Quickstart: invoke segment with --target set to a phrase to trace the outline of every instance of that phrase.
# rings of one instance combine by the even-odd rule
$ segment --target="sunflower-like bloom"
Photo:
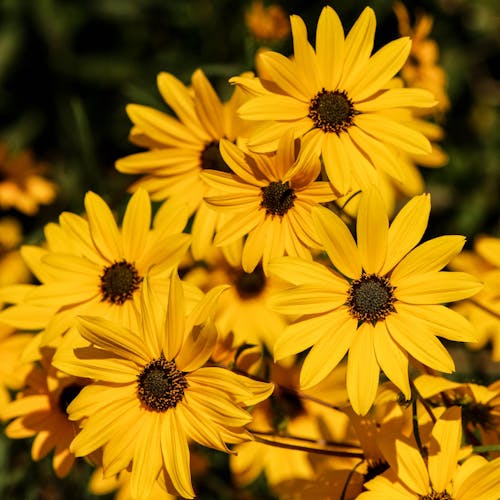
[[[325,6],[319,18],[316,36],[316,50],[308,43],[306,26],[300,17],[292,14],[291,21],[294,49],[293,59],[271,51],[261,52],[258,57],[259,79],[244,77],[233,77],[230,81],[237,84],[254,96],[239,109],[240,116],[249,120],[269,120],[249,136],[248,146],[257,152],[276,150],[277,141],[284,131],[293,129],[295,137],[308,136],[313,140],[317,153],[321,153],[329,180],[340,194],[347,194],[354,179],[359,184],[363,177],[375,178],[377,168],[402,182],[397,155],[400,150],[414,154],[424,154],[432,151],[429,142],[420,132],[387,116],[387,110],[398,108],[427,108],[437,103],[431,93],[423,89],[388,88],[391,80],[400,69],[408,57],[411,47],[411,40],[407,36],[391,42],[372,55],[376,21],[373,9],[366,7],[346,37],[337,14],[331,7]]]
[[[399,212],[390,226],[383,200],[374,187],[361,195],[356,227],[357,245],[344,221],[323,206],[312,210],[315,226],[334,269],[312,262],[286,257],[270,262],[270,275],[276,275],[296,285],[271,297],[270,306],[283,313],[303,314],[298,321],[287,327],[275,344],[274,356],[279,359],[313,346],[306,358],[301,371],[301,387],[311,387],[325,377],[348,352],[347,389],[352,406],[357,413],[365,414],[372,404],[378,387],[380,367],[409,400],[408,360],[409,356],[432,368],[446,372],[454,371],[454,362],[436,336],[459,341],[471,341],[475,339],[473,327],[464,317],[442,305],[475,294],[481,287],[481,283],[468,273],[440,271],[462,248],[466,238],[459,236],[442,236],[416,246],[424,234],[430,211],[430,196],[422,195],[412,198]]]
[[[311,208],[316,205],[333,200],[337,197],[328,182],[316,181],[321,171],[321,165],[312,148],[310,142],[302,145],[298,153],[295,152],[295,141],[289,132],[283,136],[279,143],[277,152],[273,154],[246,153],[228,141],[222,141],[220,147],[223,158],[235,173],[231,174],[219,172],[204,172],[201,176],[206,182],[224,194],[206,198],[207,202],[223,213],[230,214],[217,232],[214,242],[217,245],[226,245],[247,234],[242,255],[242,267],[247,273],[251,273],[261,260],[266,274],[268,261],[274,257],[289,255],[311,259],[311,248],[322,248],[312,223]]]
[[[273,390],[273,384],[257,382],[222,368],[204,366],[215,345],[217,333],[211,320],[214,304],[223,287],[215,288],[201,300],[191,314],[186,315],[181,283],[175,272],[170,281],[167,312],[145,279],[140,311],[141,325],[135,332],[99,317],[82,317],[79,326],[80,334],[91,344],[71,349],[61,346],[54,360],[55,365],[67,372],[88,376],[96,381],[80,393],[68,408],[69,418],[76,421],[84,418],[81,431],[71,444],[71,450],[78,456],[85,456],[102,447],[103,451],[102,463],[105,475],[109,477],[131,466],[131,490],[134,498],[147,498],[157,481],[186,499],[194,496],[190,473],[188,439],[218,450],[229,451],[226,443],[236,443],[251,439],[245,427],[253,418],[244,408],[265,399]]]
[[[19,221],[12,217],[2,217],[0,220],[0,286],[10,285],[16,283],[25,283],[29,282],[31,278],[31,274],[21,256],[18,248],[23,238],[22,227]]]
[[[0,324],[0,411],[12,400],[8,390],[19,390],[24,386],[25,379],[31,368],[31,364],[21,359],[21,355],[33,336],[27,333],[19,333],[14,329],[5,325]]]
[[[290,26],[285,12],[281,6],[274,4],[269,5],[265,8],[262,0],[253,0],[250,7],[245,14],[245,22],[248,29],[252,36],[257,40],[261,42],[274,42],[285,39],[290,34]]]
[[[492,342],[492,351],[491,356],[493,361],[500,361],[500,297],[499,293],[500,285],[500,238],[486,235],[481,235],[475,239],[473,251],[465,251],[451,262],[452,269],[459,271],[464,271],[475,274],[484,281],[484,288],[476,295],[469,300],[463,301],[456,305],[455,309],[469,319],[474,325],[478,332],[479,339],[477,344],[468,344],[469,348],[478,350],[484,348],[488,342]]]
[[[56,195],[56,185],[52,182],[46,179],[43,175],[47,169],[44,164],[36,162],[31,152],[27,151],[23,151],[18,154],[10,154],[6,145],[0,144],[0,208],[4,210],[14,208],[27,215],[35,215],[38,211],[40,203],[41,205],[52,203]]]
[[[423,500],[449,499],[458,500],[497,500],[500,496],[500,458],[489,462],[482,456],[472,455],[459,466],[460,446],[462,434],[460,408],[455,406],[446,410],[433,427],[428,448],[428,457],[424,461],[413,439],[401,436],[395,439],[395,443],[388,439],[379,439],[381,449],[390,468],[384,473],[365,483],[366,491],[357,496],[358,500],[373,500],[382,498],[390,500],[416,499]]]
[[[157,84],[162,97],[177,116],[176,118],[150,107],[134,104],[127,105],[126,110],[134,125],[130,134],[130,140],[140,146],[148,148],[150,151],[135,154],[119,159],[116,163],[116,169],[123,173],[144,175],[132,186],[132,190],[142,187],[148,191],[154,200],[174,199],[187,204],[191,213],[196,212],[191,232],[193,236],[192,249],[195,259],[202,259],[210,247],[218,219],[217,214],[203,202],[203,198],[211,191],[198,175],[205,169],[230,171],[219,154],[219,141],[223,138],[235,142],[242,137],[247,125],[236,115],[236,110],[244,101],[243,93],[237,89],[226,103],[221,102],[202,70],[198,69],[192,74],[192,88],[187,87],[170,73],[163,72],[158,75]]]
[[[257,266],[251,273],[245,272],[241,266],[241,244],[234,249],[234,258],[230,263],[220,248],[214,247],[200,266],[196,266],[184,275],[184,280],[195,285],[205,292],[217,285],[228,284],[229,288],[224,291],[217,303],[214,319],[217,330],[222,339],[227,339],[232,333],[234,346],[240,346],[245,343],[259,345],[265,344],[270,351],[275,341],[288,323],[284,315],[270,309],[267,304],[269,295],[287,286],[282,281],[265,275],[261,265]]]
[[[159,293],[165,295],[168,291],[168,277],[172,269],[177,266],[186,253],[190,240],[189,235],[182,233],[187,221],[187,208],[167,202],[156,214],[151,228],[151,203],[145,190],[141,189],[132,196],[126,209],[121,228],[119,228],[110,209],[103,199],[93,192],[86,193],[85,202],[87,220],[73,213],[63,213],[59,219],[59,224],[51,223],[46,226],[47,247],[25,246],[21,249],[23,257],[41,284],[23,287],[24,292],[20,303],[1,312],[2,321],[19,328],[26,328],[26,316],[33,323],[38,316],[45,329],[40,345],[49,344],[63,334],[73,323],[77,314],[99,315],[128,326],[134,324],[143,279],[147,274],[152,287]],[[2,293],[8,299],[10,289],[6,288]],[[19,287],[11,291],[17,295]]]
[[[2,420],[15,419],[5,427],[5,434],[12,439],[21,439],[35,437],[32,445],[31,456],[36,461],[43,459],[50,451],[54,450],[52,465],[57,477],[64,477],[69,473],[75,461],[75,455],[69,449],[70,443],[78,432],[78,424],[68,419],[67,408],[71,402],[89,381],[81,377],[68,375],[57,370],[51,365],[53,351],[44,350],[40,363],[33,365],[25,380],[25,389],[17,395],[16,399],[7,405],[0,413]]]

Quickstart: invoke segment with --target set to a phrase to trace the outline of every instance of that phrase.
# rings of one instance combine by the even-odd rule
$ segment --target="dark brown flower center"
[[[273,181],[267,186],[261,188],[262,192],[262,200],[260,206],[266,209],[266,214],[283,216],[289,209],[293,207],[296,196],[288,181],[284,182],[279,181],[275,182]]]
[[[453,403],[462,407],[462,418],[465,425],[469,424],[475,427],[479,426],[486,430],[494,430],[497,426],[490,406],[486,404],[470,400],[470,398],[456,399]]]
[[[329,91],[323,88],[310,102],[309,111],[308,115],[312,120],[316,128],[320,128],[325,132],[335,132],[337,135],[346,130],[353,124],[353,117],[355,113],[354,107],[352,102],[345,91]]]
[[[219,141],[212,141],[206,145],[201,154],[201,165],[203,169],[208,169],[231,173],[232,171],[222,158],[219,147]]]
[[[238,294],[241,299],[248,299],[256,297],[262,292],[266,284],[266,278],[261,265],[258,265],[250,274],[242,270],[237,274],[234,283]]]
[[[100,277],[100,287],[102,295],[102,300],[110,302],[114,304],[122,304],[126,301],[132,298],[134,291],[138,289],[143,279],[138,273],[134,265],[124,260],[104,268],[103,274]]]
[[[395,300],[394,293],[395,288],[392,286],[387,278],[373,274],[363,274],[361,278],[352,282],[348,294],[348,298],[346,304],[349,308],[351,316],[360,321],[373,323],[385,319],[390,313],[395,312],[394,304]]]
[[[419,496],[419,500],[453,500],[453,498],[446,490],[442,492],[437,492],[433,490],[432,491],[432,492],[428,494],[423,496]]]
[[[162,356],[146,365],[137,378],[138,388],[138,398],[149,410],[159,412],[165,412],[170,408],[174,408],[184,398],[184,391],[189,385],[184,373],[178,370],[174,361],[168,361]]]
[[[68,414],[67,409],[71,403],[79,394],[83,387],[81,384],[74,383],[64,387],[61,392],[59,396],[58,402],[58,406],[61,412],[67,415]]]

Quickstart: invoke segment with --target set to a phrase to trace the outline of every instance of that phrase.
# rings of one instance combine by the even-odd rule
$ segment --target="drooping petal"
[[[122,225],[123,245],[124,256],[132,263],[136,261],[144,251],[145,244],[148,238],[151,222],[151,203],[147,192],[140,187],[132,196],[127,206]]]
[[[374,328],[370,325],[365,323],[360,326],[352,342],[349,350],[347,366],[346,384],[348,396],[354,411],[358,414],[363,416],[369,411],[374,401],[379,383],[379,379],[380,369],[375,354],[373,337],[374,333]]]
[[[357,320],[350,318],[344,310],[344,315],[332,313],[329,317],[338,321],[334,324],[330,323],[330,331],[320,337],[308,354],[302,366],[300,374],[300,388],[306,390],[314,386],[326,378],[342,359],[350,347],[355,335],[357,335]]]
[[[411,392],[409,381],[408,368],[408,356],[391,337],[387,331],[385,323],[381,322],[377,322],[374,327],[374,347],[377,360],[382,370],[385,374],[402,392],[407,400],[410,400]]]
[[[185,310],[183,290],[181,284],[177,271],[171,273],[168,299],[165,328],[164,352],[167,360],[172,360],[176,357],[180,350],[184,339],[185,327]]]

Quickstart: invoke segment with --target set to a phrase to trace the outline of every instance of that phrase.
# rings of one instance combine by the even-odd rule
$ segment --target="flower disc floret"
[[[133,294],[139,287],[143,279],[139,274],[133,263],[130,263],[125,260],[122,260],[104,268],[103,273],[100,277],[100,287],[102,294],[102,300],[115,304],[122,304],[132,298]]]
[[[395,311],[394,305],[395,299],[394,292],[394,288],[386,277],[375,275],[377,274],[363,274],[360,279],[353,281],[348,292],[348,298],[346,303],[349,308],[350,315],[359,321],[365,321],[373,323],[384,319],[390,314]]]
[[[138,388],[137,390],[139,399],[149,410],[157,412],[164,412],[171,408],[175,408],[178,403],[184,398],[184,390],[189,386],[184,373],[178,370],[175,362],[167,360],[162,356],[144,367],[137,379]]]
[[[234,281],[237,292],[241,299],[248,299],[256,297],[263,291],[266,285],[266,278],[262,266],[258,265],[250,274],[242,270],[239,272]]]
[[[265,208],[267,215],[277,215],[282,216],[286,214],[288,210],[294,206],[294,201],[297,197],[294,191],[290,186],[289,182],[275,181],[277,182],[271,181],[269,185],[261,188],[262,192],[261,208]]]
[[[330,91],[323,88],[310,102],[308,118],[311,118],[315,126],[325,132],[335,132],[338,136],[341,132],[345,132],[353,123],[353,117],[355,113],[353,103],[345,91]]]
[[[419,500],[453,500],[453,498],[446,490],[442,492],[440,492],[432,491],[432,492],[428,494],[423,496],[419,496]]]
[[[62,413],[68,415],[67,409],[70,404],[78,395],[83,388],[81,384],[74,383],[64,387],[61,392],[58,399],[58,406]]]

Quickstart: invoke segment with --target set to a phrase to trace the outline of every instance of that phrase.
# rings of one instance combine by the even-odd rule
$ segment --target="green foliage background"
[[[0,140],[15,149],[32,148],[38,158],[53,165],[52,176],[60,187],[56,203],[30,218],[14,213],[22,220],[27,242],[40,242],[44,223],[55,220],[63,209],[78,212],[83,208],[84,193],[90,189],[105,197],[116,208],[124,207],[126,189],[132,179],[114,171],[114,160],[139,150],[126,141],[130,125],[124,105],[133,102],[167,109],[156,89],[156,75],[161,71],[171,72],[187,84],[195,68],[202,67],[222,96],[229,94],[228,77],[252,68],[256,44],[245,29],[244,14],[250,2],[227,0],[189,0],[183,1],[147,0],[0,0]],[[408,0],[404,2],[413,14],[421,9],[434,16],[433,38],[439,43],[442,64],[448,75],[452,108],[445,120],[446,138],[443,145],[450,157],[449,165],[441,169],[423,171],[432,196],[432,213],[428,236],[447,234],[465,234],[470,239],[482,232],[500,236],[500,224],[498,196],[500,190],[499,135],[500,67],[500,9],[497,0]],[[87,467],[82,462],[65,481],[56,480],[47,461],[34,465],[29,458],[30,442],[10,442],[3,437],[0,441],[0,499],[33,499],[94,498],[86,492]],[[332,3],[347,30],[366,5],[373,6],[377,16],[376,48],[397,37],[397,24],[390,0],[339,0]],[[232,489],[226,470],[226,458],[209,453],[213,468],[197,483],[201,498],[265,498],[265,488],[258,485],[255,492],[237,493]],[[312,41],[317,20],[324,1],[281,1],[286,12],[300,14],[306,22]],[[291,54],[291,44],[289,40],[272,48]]]

